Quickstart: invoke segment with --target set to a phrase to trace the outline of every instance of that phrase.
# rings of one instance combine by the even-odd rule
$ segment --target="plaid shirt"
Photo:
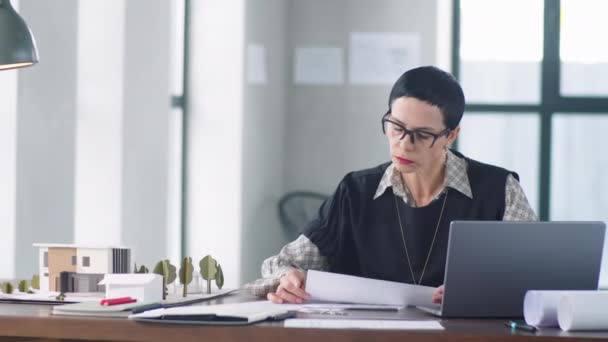
[[[281,277],[290,270],[295,268],[305,270],[311,269],[320,270],[327,270],[329,266],[326,259],[320,252],[316,245],[305,236],[301,234],[296,240],[284,246],[278,254],[266,259],[262,265],[262,278],[243,286],[253,294],[259,296],[264,296],[269,292],[274,292],[279,284]],[[538,221],[537,217],[530,205],[519,183],[513,176],[509,174],[505,187],[505,211],[503,217],[503,221]],[[449,188],[456,190],[470,198],[473,197],[467,173],[467,163],[465,159],[460,158],[448,151],[446,161],[446,171],[443,188],[434,200],[438,198]],[[394,194],[402,198],[407,205],[415,206],[415,202],[409,190],[401,181],[399,173],[392,164],[385,170],[373,199],[380,197],[391,186]]]

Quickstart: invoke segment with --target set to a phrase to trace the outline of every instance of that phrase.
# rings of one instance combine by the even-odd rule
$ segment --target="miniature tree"
[[[8,282],[4,282],[0,284],[0,290],[6,294],[12,294],[13,290],[13,286],[12,283]]]
[[[23,293],[28,292],[29,288],[29,285],[27,280],[22,280],[18,283],[18,287],[19,291]]]
[[[190,257],[185,257],[182,261],[181,266],[179,272],[179,276],[180,282],[183,286],[183,297],[187,297],[187,285],[191,283],[192,282],[194,267],[193,269],[192,258]]]
[[[210,294],[211,292],[211,280],[215,279],[217,272],[217,261],[210,256],[212,255],[207,255],[199,262],[200,270],[201,277],[207,281],[207,293]]]
[[[34,274],[31,280],[31,287],[34,289],[39,290],[40,288],[40,278],[38,274]]]
[[[137,265],[135,262],[134,269],[134,273],[139,274],[145,274],[149,273],[149,269],[144,265],[142,265],[138,270]]]
[[[218,288],[221,290],[222,287],[224,283],[224,277],[222,269],[220,264],[218,264],[217,267],[217,272],[215,277],[215,281]]]
[[[159,261],[154,268],[153,273],[163,276],[163,299],[166,299],[168,292],[167,286],[175,280],[176,276],[176,267],[170,264],[170,260],[166,259],[165,260]]]

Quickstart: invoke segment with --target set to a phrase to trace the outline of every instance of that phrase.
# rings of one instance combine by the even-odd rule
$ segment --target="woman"
[[[406,71],[395,83],[389,96],[389,109],[382,118],[382,129],[389,142],[391,161],[373,168],[347,174],[329,199],[323,203],[316,218],[308,224],[304,232],[299,238],[283,247],[278,255],[268,258],[262,265],[263,278],[246,285],[251,292],[277,303],[301,303],[310,297],[305,291],[305,270],[315,269],[372,278],[438,287],[433,296],[433,302],[441,303],[449,226],[452,220],[537,220],[518,181],[517,173],[469,159],[449,148],[460,132],[459,124],[463,114],[465,101],[461,87],[452,75],[431,65]]]

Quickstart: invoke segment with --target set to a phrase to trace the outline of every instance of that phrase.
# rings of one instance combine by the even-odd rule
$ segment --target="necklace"
[[[426,269],[434,244],[435,240],[442,217],[447,199],[448,195],[448,190],[446,187],[446,191],[439,218],[437,222],[435,231],[422,271],[418,283],[416,281],[413,270],[408,251],[406,244],[404,235],[404,231],[399,209],[397,195],[394,195],[396,209],[402,238],[403,244],[411,275],[412,279],[416,285],[420,285]]]

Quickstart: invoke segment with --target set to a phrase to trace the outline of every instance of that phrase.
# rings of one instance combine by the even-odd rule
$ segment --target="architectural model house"
[[[70,244],[49,244],[35,243],[34,247],[39,247],[39,263],[40,291],[61,291],[61,273],[64,272],[64,287],[63,292],[98,292],[104,290],[98,284],[107,273],[130,273],[130,249],[123,247],[109,247],[89,246]]]
[[[105,297],[110,298],[129,297],[136,298],[140,302],[157,302],[162,300],[163,296],[163,277],[157,274],[150,273],[146,274],[106,274],[104,278],[99,285],[105,285]]]

